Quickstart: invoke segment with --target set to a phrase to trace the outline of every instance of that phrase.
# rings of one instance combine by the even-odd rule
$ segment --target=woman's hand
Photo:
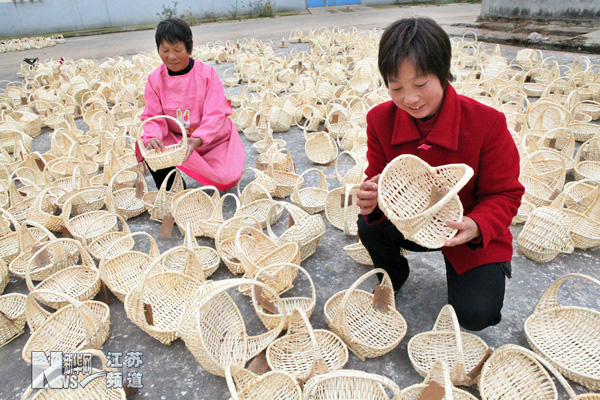
[[[462,221],[447,221],[446,224],[449,228],[458,229],[457,233],[453,238],[446,240],[443,246],[446,247],[453,247],[470,241],[480,236],[481,233],[479,227],[476,222],[472,219],[468,217],[464,216]]]
[[[187,151],[183,162],[187,161],[187,160],[196,149],[197,148],[202,145],[202,140],[201,138],[193,137],[188,137],[188,140]]]
[[[357,194],[358,199],[357,204],[360,208],[360,213],[363,215],[367,215],[371,214],[376,207],[378,203],[377,196],[378,182],[381,174],[379,174],[362,183]]]
[[[161,151],[164,149],[164,145],[160,139],[156,138],[151,138],[146,144],[145,146],[147,150],[153,150]]]

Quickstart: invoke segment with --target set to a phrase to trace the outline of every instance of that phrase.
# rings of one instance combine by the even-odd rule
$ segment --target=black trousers
[[[510,276],[510,262],[495,263],[485,264],[472,269],[461,275],[457,274],[450,262],[444,257],[445,262],[448,292],[448,304],[452,305],[456,312],[460,324],[463,328],[474,331],[478,331],[500,322],[505,290],[505,275]],[[360,215],[358,221],[358,233],[361,241],[368,251],[376,268],[383,268],[389,274],[396,292],[406,282],[410,271],[407,259],[400,253],[400,249],[419,252],[432,251],[440,251],[428,249],[406,239],[389,220],[373,225],[367,224],[363,215]]]
[[[158,170],[154,171],[148,167],[148,169],[150,172],[156,185],[157,190],[159,190],[164,180],[169,173],[177,167],[171,167]],[[169,179],[167,183],[167,190],[170,190],[174,182],[175,174],[173,174]],[[185,181],[183,181],[183,188],[186,189]]]

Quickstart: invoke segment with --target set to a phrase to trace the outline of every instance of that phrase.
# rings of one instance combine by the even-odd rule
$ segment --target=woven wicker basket
[[[167,346],[179,336],[177,332],[186,303],[197,289],[205,282],[204,273],[199,261],[193,251],[183,247],[175,247],[164,253],[152,263],[145,273],[139,284],[128,293],[124,301],[125,311],[129,319],[148,334]],[[184,262],[180,271],[168,270],[164,269],[164,262],[173,256],[180,258],[182,253],[187,253]]]
[[[532,211],[517,239],[518,245],[521,252],[528,258],[537,262],[548,262],[554,259],[560,252],[567,253],[572,253],[574,250],[574,243],[570,236],[569,218],[563,211],[553,207],[540,207]]]
[[[407,327],[406,322],[402,316],[396,309],[394,296],[391,281],[388,274],[382,269],[374,269],[361,276],[350,288],[337,293],[327,301],[324,308],[326,321],[331,330],[343,339],[353,353],[361,360],[377,357],[387,353],[395,348],[400,342],[406,333]],[[389,292],[386,312],[375,308],[373,304],[374,298],[373,294],[357,288],[369,278],[378,273],[383,274],[383,285]]]
[[[107,207],[110,212],[117,213],[125,219],[136,217],[146,211],[146,206],[143,201],[143,197],[148,191],[146,180],[143,175],[138,169],[133,169],[137,176],[135,187],[128,187],[116,189],[115,185],[119,178],[122,172],[127,173],[131,170],[121,170],[113,175],[106,190],[106,201]]]
[[[400,399],[400,389],[393,381],[386,377],[379,375],[367,373],[356,370],[340,370],[321,375],[314,376],[305,385],[303,393],[303,399],[320,400],[350,399],[355,400],[391,400]]]
[[[295,168],[290,151],[287,149],[280,149],[271,154],[266,170],[266,175],[274,179],[276,187],[272,197],[283,198],[290,197],[299,179],[299,175],[295,174]],[[284,169],[279,169],[280,163],[275,162],[280,154],[286,154],[282,159],[286,160]],[[291,164],[291,168],[287,167]]]
[[[171,208],[174,219],[182,234],[184,234],[186,225],[189,223],[192,229],[194,236],[205,236],[199,221],[209,219],[220,198],[219,191],[213,186],[206,186],[195,189],[185,190],[180,192],[171,199]],[[214,195],[209,195],[206,191],[212,191]]]
[[[458,221],[462,219],[463,210],[458,193],[467,183],[473,175],[473,170],[465,164],[451,164],[433,168],[417,157],[412,155],[402,155],[389,162],[379,178],[378,205],[391,222],[395,225],[405,238],[427,248],[438,248],[443,246],[444,242],[454,236],[458,230],[447,227],[446,221],[451,220]],[[441,197],[436,203],[436,197]]]
[[[121,242],[119,247],[113,246],[111,254],[107,254],[107,250],[111,247],[114,242],[121,238],[130,234],[131,232],[124,218],[118,214],[114,213],[108,213],[100,216],[93,221],[84,232],[81,240],[85,248],[95,259],[100,260],[106,255],[110,258],[127,251],[131,250],[134,244],[133,239]],[[121,223],[121,230],[118,230],[117,221]],[[88,231],[93,238],[88,240]]]
[[[151,267],[153,262],[159,255],[159,250],[154,238],[145,232],[134,232],[116,240],[107,250],[100,262],[99,269],[102,280],[118,299],[122,301],[129,292],[138,285],[145,275],[147,270]],[[124,244],[137,237],[146,237],[150,243],[148,253],[135,250],[115,254],[114,248],[122,248]],[[156,272],[159,272],[155,266]]]
[[[19,254],[20,251],[19,246],[19,235],[17,231],[19,224],[10,212],[0,208],[0,257],[6,264],[10,264]]]
[[[299,247],[300,257],[300,261],[303,261],[314,253],[325,234],[326,228],[323,219],[321,215],[311,215],[295,205],[285,202],[280,202],[277,204],[273,204],[270,210],[270,215],[272,216],[269,220],[273,222],[274,214],[278,213],[278,207],[280,206],[287,210],[289,214],[288,229],[278,237],[273,231],[271,224],[267,224],[267,230],[271,238],[281,243],[297,243]]]
[[[528,342],[532,349],[550,362],[564,376],[594,391],[600,390],[600,360],[598,356],[600,352],[600,340],[597,334],[600,330],[600,312],[589,308],[559,305],[557,301],[557,294],[560,287],[565,281],[575,278],[593,283],[596,289],[600,288],[600,281],[592,277],[581,274],[567,274],[555,281],[542,295],[534,312],[525,322],[525,332]]]
[[[178,330],[187,347],[207,372],[221,376],[225,376],[225,368],[233,364],[242,365],[265,349],[274,339],[278,337],[284,326],[285,319],[281,318],[279,324],[273,329],[251,336],[247,332],[245,323],[237,306],[227,292],[231,289],[238,289],[244,286],[259,287],[272,298],[278,307],[282,307],[280,298],[268,285],[248,279],[227,279],[229,280],[214,281],[201,286],[187,304]]]
[[[355,261],[360,264],[371,266],[373,266],[373,262],[370,255],[364,245],[359,241],[356,243],[344,246],[344,251]]]
[[[357,235],[358,230],[357,223],[357,217],[360,211],[357,201],[357,193],[360,187],[360,184],[345,184],[329,192],[326,199],[325,214],[330,223],[336,228],[341,230],[347,235]]]
[[[364,159],[355,153],[350,151],[343,151],[337,157],[334,164],[335,168],[336,176],[341,186],[348,184],[360,184],[364,181],[365,177],[364,171],[366,167],[366,159]],[[344,173],[340,172],[342,162],[341,160],[346,157],[347,155],[351,158],[353,166]]]
[[[301,382],[305,382],[313,376],[341,369],[346,363],[348,359],[348,350],[343,341],[335,334],[326,330],[313,330],[308,317],[302,309],[296,308],[291,311],[287,333],[270,344],[267,348],[266,356],[270,367],[276,371],[285,371]]]
[[[31,280],[40,281],[45,279],[56,272],[76,263],[76,261],[79,256],[76,247],[69,242],[58,242],[56,236],[41,225],[31,221],[26,221],[18,228],[20,254],[9,264],[9,270],[15,275],[25,279],[28,267]],[[46,252],[48,256],[44,255],[43,259],[50,262],[40,262],[39,265],[30,266],[30,262],[34,256],[42,246],[51,242],[55,242],[55,245],[46,247]],[[30,224],[31,228],[26,227]]]
[[[337,158],[338,152],[336,141],[328,133],[322,132],[315,132],[313,133],[309,133],[306,137],[305,148],[305,152],[309,160],[316,164],[325,165],[329,164]]]
[[[43,351],[47,353],[54,351],[59,351],[71,353],[86,349],[99,349],[108,338],[110,321],[110,310],[106,304],[94,301],[81,302],[67,295],[48,291],[41,290],[30,293],[27,298],[26,307],[27,322],[32,334],[22,350],[22,357],[26,362],[32,364],[31,351]],[[69,304],[52,314],[42,308],[36,301],[36,296],[43,295],[61,296]]]
[[[475,335],[461,331],[454,309],[450,305],[446,305],[441,310],[431,331],[418,334],[411,339],[408,344],[408,354],[414,368],[421,376],[426,377],[438,359],[443,360],[448,366],[451,380],[454,385],[471,386],[475,383],[477,376],[474,372],[476,366],[487,357],[489,348],[485,342]]]
[[[126,395],[124,389],[119,387],[109,386],[108,378],[108,374],[117,370],[107,367],[109,361],[100,350],[84,349],[79,353],[86,354],[90,354],[94,357],[98,357],[102,363],[102,370],[92,368],[89,372],[80,367],[73,368],[72,375],[61,375],[42,389],[37,391],[34,397],[31,397],[35,390],[30,385],[23,395],[21,400],[34,399],[56,400],[79,399],[126,400]],[[62,390],[56,390],[57,387],[61,388],[68,387],[70,383],[65,380],[75,378],[77,382],[81,383],[91,376],[95,378],[84,385],[80,384],[73,388]],[[35,385],[42,385],[44,382],[34,382]],[[44,375],[40,375],[40,379],[44,379]],[[49,370],[46,374],[50,375]]]
[[[237,184],[237,195],[243,206],[257,200],[263,199],[273,195],[277,186],[274,178],[270,177],[260,170],[255,168],[250,167],[243,170],[240,179]],[[254,179],[245,186],[243,190],[240,190],[243,176],[249,172],[254,174]],[[250,183],[259,183],[261,186],[250,185]],[[268,195],[264,192],[268,192]]]
[[[591,179],[598,181],[600,180],[600,138],[595,137],[583,143],[575,155],[574,164],[575,162],[574,173],[575,180]]]
[[[110,212],[103,209],[106,205],[105,200],[106,196],[105,189],[101,188],[91,188],[82,190],[69,197],[65,202],[62,214],[64,225],[75,239],[82,240],[84,234],[92,222],[100,216]],[[89,240],[102,233],[107,232],[93,232],[87,231],[87,239]],[[110,230],[108,226],[106,230]]]
[[[316,293],[314,284],[308,272],[297,264],[287,263],[284,262],[271,264],[259,270],[254,277],[255,280],[266,284],[280,296],[296,286],[299,282],[295,280],[301,272],[304,278],[301,282],[306,281],[310,289],[310,295],[303,293],[299,295],[282,297],[281,302],[282,308],[274,304],[265,304],[265,300],[271,303],[273,299],[263,293],[257,291],[251,292],[244,288],[251,295],[254,308],[258,316],[266,327],[270,329],[276,327],[279,323],[281,318],[285,319],[284,329],[287,329],[291,311],[296,308],[302,309],[310,318],[316,305]],[[301,286],[306,286],[302,282]]]
[[[242,266],[242,264],[237,255],[236,238],[238,230],[244,227],[251,227],[260,230],[262,229],[260,221],[253,217],[248,215],[240,215],[240,216],[232,218],[220,226],[215,237],[215,247],[218,254],[221,259],[233,275],[244,274],[245,270]]]
[[[453,400],[477,400],[477,398],[471,394],[463,390],[454,387],[452,382],[447,364],[441,360],[436,360],[424,380],[422,384],[413,385],[403,390],[402,391],[398,399],[401,400],[420,400],[422,395],[430,385],[439,386],[443,392],[443,397],[440,399]]]
[[[52,187],[47,187],[40,192],[35,198],[27,212],[27,218],[42,225],[49,230],[56,232],[60,232],[64,226],[64,222],[59,212],[57,215],[56,197],[51,195]]]
[[[40,294],[36,297],[40,302],[55,309],[59,309],[67,304],[62,295],[65,294],[80,301],[84,301],[92,299],[100,291],[100,274],[92,258],[89,254],[77,240],[62,238],[43,245],[33,256],[29,262],[26,271],[25,278],[27,286],[30,292],[37,290],[41,290],[52,293],[58,293],[59,295],[48,295]],[[73,247],[76,248],[78,256],[81,258],[81,262],[68,264],[61,269],[55,272],[36,285],[32,281],[30,272],[34,264],[40,265],[40,260],[46,257],[49,263],[52,261],[50,257],[51,250],[57,246],[61,246],[65,248]]]
[[[186,231],[183,242],[183,246],[192,251],[196,256],[200,262],[205,278],[209,277],[218,269],[221,260],[217,251],[211,247],[203,246],[199,246],[189,224],[186,227]]]
[[[0,295],[3,293],[9,281],[9,270],[8,266],[4,261],[0,259]]]
[[[265,234],[259,229],[245,226],[239,229],[236,234],[235,245],[236,256],[240,261],[241,267],[244,271],[244,278],[252,279],[260,269],[272,264],[289,263],[300,264],[299,246],[295,243],[290,243],[278,244]]]
[[[314,214],[323,211],[325,208],[328,191],[327,182],[325,176],[321,170],[315,168],[311,168],[304,171],[299,177],[290,198],[293,203],[301,208],[309,214]],[[317,173],[319,177],[319,186],[303,187],[305,174],[306,175],[311,173]]]
[[[239,214],[241,207],[239,199],[234,193],[225,193],[216,204],[210,215],[207,219],[199,219],[197,222],[199,229],[203,232],[204,236],[214,239],[218,229],[225,221],[223,214],[225,202],[227,198],[232,198],[235,203],[235,210],[234,217]]]
[[[521,161],[521,176],[529,176],[543,183],[553,191],[556,190],[561,191],[565,184],[567,170],[565,160],[557,151],[546,149],[535,151],[526,155]],[[535,185],[529,184],[528,189],[531,195],[541,198],[535,203],[542,205],[547,205],[544,200],[547,200],[547,194]]]
[[[19,336],[24,333],[25,317],[25,304],[26,296],[18,293],[12,293],[0,296],[0,348],[15,339]]]
[[[231,400],[253,400],[258,399],[281,400],[300,400],[302,397],[302,391],[296,380],[289,373],[278,371],[271,371],[259,376],[235,364],[232,364],[225,368],[225,374],[227,385],[231,394]]]
[[[551,376],[546,370],[550,372],[566,391],[570,399],[585,399],[585,395],[578,397],[563,376],[548,362],[533,352],[520,346],[510,344],[498,347],[483,366],[479,383],[480,395],[483,400],[510,399],[553,400],[558,400],[558,394]]]
[[[182,140],[177,144],[166,146],[161,151],[153,150],[147,150],[141,138],[138,139],[138,143],[141,155],[145,160],[150,168],[154,171],[174,166],[181,165],[184,160],[187,150],[187,132],[181,122],[175,118],[167,115],[161,115],[148,118],[143,122],[142,127],[147,123],[156,119],[165,118],[174,122],[179,128],[182,135]],[[166,125],[163,129],[167,129]]]

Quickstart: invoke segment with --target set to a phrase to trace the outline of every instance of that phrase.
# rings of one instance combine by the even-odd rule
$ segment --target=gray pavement
[[[169,346],[162,345],[130,322],[125,315],[122,303],[111,295],[111,325],[110,338],[101,349],[105,352],[143,351],[143,364],[135,370],[143,374],[144,387],[134,398],[165,399],[226,399],[230,397],[224,379],[204,371],[180,339]],[[208,24],[192,28],[197,45],[210,41],[250,37],[277,42],[294,30],[338,26],[364,29],[381,28],[398,18],[410,15],[429,15],[442,24],[451,34],[459,36],[471,29],[463,25],[474,23],[479,14],[479,5],[449,5],[376,9],[359,7],[352,11],[317,9],[298,16]],[[411,276],[396,298],[398,309],[407,321],[409,331],[398,347],[384,356],[362,362],[351,354],[345,367],[385,375],[404,388],[423,381],[410,364],[407,352],[407,343],[414,335],[431,329],[439,311],[446,302],[446,288],[443,259],[439,252],[410,253]],[[551,262],[540,264],[528,260],[517,250],[515,241],[512,279],[507,281],[503,319],[500,324],[478,333],[492,349],[511,342],[527,346],[523,329],[524,320],[530,315],[543,291],[553,282],[566,273],[577,272],[600,277],[600,249],[593,249],[560,255]],[[0,54],[0,79],[14,80],[22,57],[37,57],[41,59],[65,57],[101,59],[105,57],[126,56],[154,49],[153,31],[136,31],[72,38],[65,43],[54,47],[27,52]],[[326,221],[327,231],[315,254],[301,264],[311,275],[317,290],[317,305],[311,321],[315,328],[326,329],[322,306],[332,295],[348,287],[370,269],[352,261],[342,250],[343,245],[356,242],[355,237],[346,236]],[[21,351],[30,335],[28,330],[21,337],[0,349],[0,399],[18,399],[30,382],[30,367],[21,359]],[[599,289],[574,281],[565,283],[558,302],[600,309]],[[156,238],[161,251],[182,243],[182,235],[175,228],[172,239],[159,238],[160,225],[144,215],[127,221],[132,230],[144,230]],[[299,128],[277,135],[286,141],[300,172],[314,166],[304,155],[304,138]],[[580,54],[570,52],[543,51],[546,56],[555,55],[561,64],[568,64]],[[49,129],[34,140],[34,150],[45,151],[49,149]],[[5,292],[28,292],[23,280],[13,276]],[[246,149],[246,166],[254,166],[256,154],[251,143],[241,136]],[[337,186],[333,166],[324,169],[330,190]],[[212,279],[224,279],[233,277],[222,264]],[[502,55],[510,59],[516,55],[518,47],[502,46]],[[260,331],[260,324],[254,319],[248,319],[249,329],[254,332]],[[221,75],[230,64],[213,65]],[[600,54],[589,55],[593,63],[600,64]],[[214,246],[213,240],[199,239],[201,245]],[[515,238],[523,227],[514,225],[511,229]],[[285,230],[282,222],[275,227],[276,234]],[[307,283],[300,281],[295,290],[302,291]],[[578,393],[587,392],[581,386],[573,385]],[[188,187],[195,187],[199,184],[187,179]],[[559,389],[561,400],[568,397]],[[301,50],[303,44],[289,46]]]

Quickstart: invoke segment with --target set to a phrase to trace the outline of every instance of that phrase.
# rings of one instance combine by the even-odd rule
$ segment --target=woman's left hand
[[[200,138],[192,137],[188,137],[187,151],[184,159],[183,162],[185,162],[196,149],[197,148],[202,145],[202,139]]]
[[[446,247],[453,247],[470,241],[480,236],[481,233],[479,227],[476,222],[472,219],[468,217],[464,216],[462,221],[446,221],[447,226],[454,229],[458,229],[457,234],[453,238],[446,240],[443,246]]]

